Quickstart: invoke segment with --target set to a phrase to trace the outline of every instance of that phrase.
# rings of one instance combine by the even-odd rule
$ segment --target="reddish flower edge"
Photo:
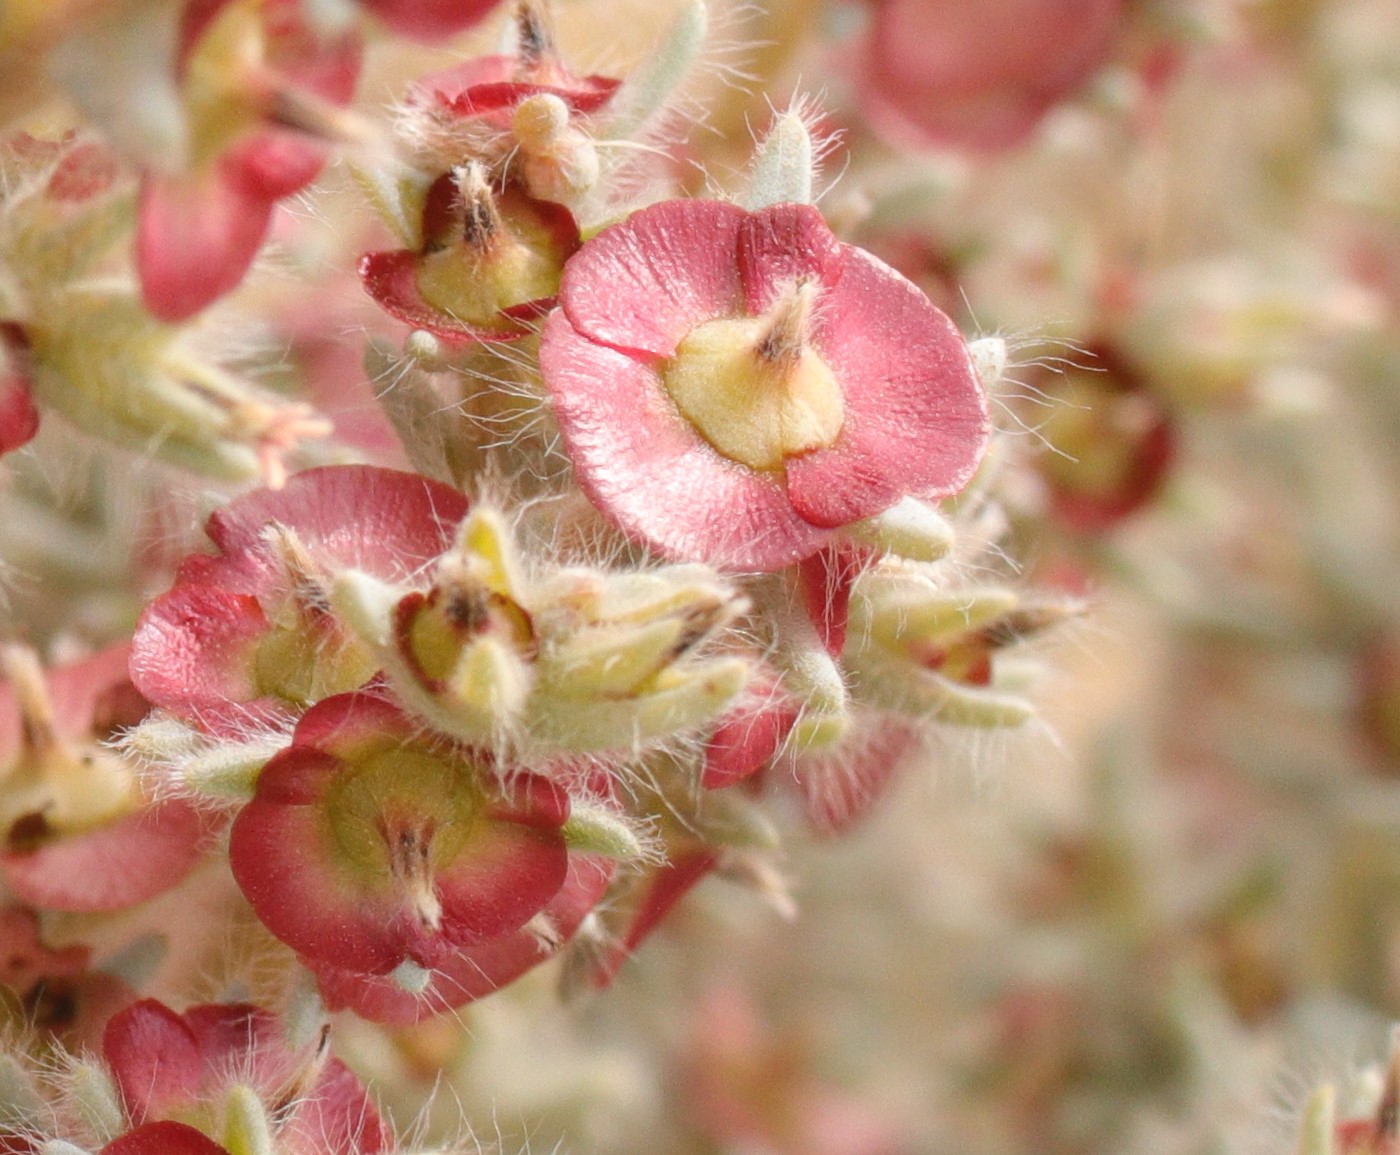
[[[419,994],[408,993],[386,976],[362,975],[312,960],[304,960],[316,975],[322,995],[330,1011],[348,1009],[366,1019],[392,1026],[407,1026],[490,995],[553,956],[534,933],[523,928],[508,935],[464,950],[436,968],[426,989]],[[588,856],[571,855],[566,883],[542,911],[561,943],[572,937],[584,919],[606,892],[615,867],[609,861]]]
[[[101,1148],[99,1155],[229,1155],[228,1151],[193,1127],[176,1121],[160,1121],[137,1126]]]
[[[622,967],[641,944],[688,893],[714,869],[718,862],[717,852],[708,847],[698,847],[677,854],[662,866],[652,871],[642,884],[642,890],[630,920],[615,946],[599,962],[591,975],[594,986],[601,989],[611,984]]]
[[[32,397],[28,363],[28,340],[20,326],[12,322],[0,322],[0,455],[22,447],[36,435],[41,417]]]
[[[433,105],[444,112],[463,117],[486,114],[514,107],[530,96],[545,94],[559,96],[573,112],[588,114],[596,111],[608,102],[622,83],[618,79],[596,75],[577,77],[556,70],[558,83],[539,83],[517,79],[519,60],[514,56],[494,55],[474,58],[420,79],[411,90],[410,101],[419,106]]]

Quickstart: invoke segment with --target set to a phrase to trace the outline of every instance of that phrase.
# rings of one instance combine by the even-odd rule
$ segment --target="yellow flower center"
[[[804,281],[782,297],[766,317],[721,319],[697,326],[680,343],[675,354],[662,369],[662,384],[681,413],[721,455],[756,470],[780,470],[786,458],[828,447],[836,441],[844,422],[844,398],[835,374],[806,338],[818,286]]]

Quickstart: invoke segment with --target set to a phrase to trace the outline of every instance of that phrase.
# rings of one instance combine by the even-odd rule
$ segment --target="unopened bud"
[[[277,1150],[266,1108],[256,1092],[245,1084],[236,1084],[227,1092],[223,1145],[230,1155],[275,1155]]]
[[[955,539],[952,525],[928,504],[913,498],[906,498],[874,517],[848,525],[844,531],[850,538],[889,554],[919,562],[933,562],[945,557],[952,549]]]
[[[801,115],[795,111],[787,111],[779,116],[757,150],[748,188],[740,199],[741,206],[753,212],[784,203],[811,204],[813,199],[814,152],[810,135]]]

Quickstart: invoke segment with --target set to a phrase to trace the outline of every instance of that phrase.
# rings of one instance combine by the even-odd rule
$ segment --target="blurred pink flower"
[[[188,0],[181,23],[178,70],[189,125],[191,161],[186,171],[146,171],[141,186],[136,251],[144,301],[154,315],[169,322],[187,318],[239,285],[267,235],[275,204],[311,182],[324,164],[326,145],[315,137],[330,134],[329,126],[316,123],[329,107],[348,103],[359,72],[361,48],[357,32],[322,36],[310,26],[296,0]]]
[[[1030,134],[1048,110],[1080,89],[1106,60],[1127,14],[1126,0],[877,0],[860,70],[861,100],[872,124],[897,143],[917,147],[956,147],[987,150],[1013,146]]]

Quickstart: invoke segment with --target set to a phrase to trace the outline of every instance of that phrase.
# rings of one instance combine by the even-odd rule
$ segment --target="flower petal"
[[[151,313],[162,320],[173,322],[186,319],[239,285],[268,232],[273,202],[217,164],[193,173],[165,175],[148,173],[143,180],[139,200],[136,253],[143,299]]]
[[[839,659],[845,642],[852,585],[864,566],[865,554],[857,548],[838,544],[826,548],[802,562],[799,571],[799,582],[805,606],[824,647],[833,658]]]
[[[701,782],[706,789],[720,789],[749,777],[764,767],[777,754],[800,714],[800,704],[784,694],[779,679],[764,667],[759,667],[737,704],[724,715],[707,744]]]
[[[99,1155],[230,1155],[225,1149],[191,1126],[176,1121],[160,1121],[141,1126],[129,1131],[102,1148]]]
[[[312,553],[364,571],[387,581],[403,580],[436,558],[450,545],[456,527],[468,512],[467,498],[452,488],[411,473],[370,466],[350,465],[313,468],[293,475],[281,490],[260,489],[242,496],[212,514],[206,531],[228,560],[228,566],[251,576],[265,574],[275,563],[263,531],[275,521],[293,530]]]
[[[916,743],[917,734],[911,725],[899,718],[867,713],[858,723],[852,735],[836,749],[828,753],[794,756],[791,760],[791,770],[808,817],[818,832],[828,835],[840,834],[865,816],[882,794],[900,762]]]
[[[840,279],[848,249],[837,240],[817,209],[812,205],[781,204],[747,215],[739,231],[737,256],[744,289],[746,311],[753,316],[763,316],[780,296],[799,280],[812,280],[829,290]]]
[[[166,800],[87,834],[71,835],[29,851],[0,850],[0,873],[14,897],[41,909],[77,912],[113,911],[136,905],[178,884],[198,862],[208,825],[199,812],[182,800]]]
[[[433,43],[472,26],[486,17],[497,4],[497,0],[361,0],[361,5],[381,20],[391,31],[406,37]]]
[[[277,937],[302,954],[365,973],[387,973],[403,960],[404,951],[387,925],[397,912],[392,893],[372,893],[345,880],[330,837],[321,805],[333,781],[345,772],[344,764],[331,756],[311,748],[295,746],[272,760],[259,777],[257,796],[242,809],[232,827],[229,856],[234,878],[263,923]]]
[[[122,1010],[109,1021],[103,1033],[102,1052],[131,1120],[139,1124],[151,1117],[167,1114],[199,1100],[204,1067],[198,1041],[194,1032],[179,1014],[153,999],[144,999]]]
[[[898,142],[920,147],[945,145],[990,149],[1010,147],[1026,137],[1050,108],[1082,86],[1107,55],[1125,14],[1124,0],[982,0],[974,6],[959,0],[887,0],[876,7],[863,77],[865,110],[876,127]]]
[[[407,324],[450,342],[458,343],[516,341],[528,335],[534,330],[524,323],[518,323],[503,311],[496,315],[502,320],[499,327],[473,324],[443,311],[423,298],[417,277],[420,255],[411,249],[368,253],[361,259],[358,271],[366,292],[390,315]],[[543,313],[553,306],[552,299],[529,303],[531,312]]]
[[[155,705],[186,708],[254,699],[259,695],[254,666],[257,645],[269,626],[257,599],[206,584],[182,584],[153,600],[141,614],[131,647],[131,678],[141,693]]]
[[[983,455],[990,430],[985,396],[965,343],[955,325],[907,280],[865,251],[849,247],[846,268],[838,284],[822,300],[814,341],[844,389],[846,412],[841,434],[831,447],[787,460],[787,490],[796,512],[815,525],[835,527],[879,513],[904,495],[932,498],[955,493],[968,482]]]
[[[698,848],[679,853],[661,867],[653,871],[641,885],[641,893],[633,910],[631,918],[616,947],[601,960],[592,975],[594,985],[600,989],[610,984],[622,966],[640,944],[693,887],[699,883],[717,864],[717,853],[709,848]]]
[[[27,341],[19,325],[0,321],[0,455],[21,447],[36,435],[39,423],[39,413],[32,399],[28,364]]]
[[[740,230],[748,214],[737,206],[715,201],[679,199],[661,202],[638,211],[623,222],[604,230],[571,259],[565,270],[558,298],[576,330],[593,340],[617,348],[667,357],[673,354],[679,342],[699,323],[743,313],[743,291],[735,255]]]

